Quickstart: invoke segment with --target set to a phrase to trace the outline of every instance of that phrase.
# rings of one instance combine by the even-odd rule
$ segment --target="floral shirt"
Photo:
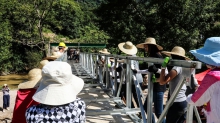
[[[25,114],[27,123],[85,123],[86,121],[85,114],[85,110],[86,106],[84,101],[83,101],[79,98],[76,99],[76,100],[70,103],[64,105],[56,106],[52,106],[41,104],[33,106],[27,109]]]

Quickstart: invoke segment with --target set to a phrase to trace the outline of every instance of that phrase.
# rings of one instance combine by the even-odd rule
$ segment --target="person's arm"
[[[175,69],[172,69],[166,76],[165,69],[162,69],[161,72],[159,80],[156,81],[159,81],[160,86],[161,85],[163,85],[169,82],[176,76],[177,76],[178,73],[177,72]]]
[[[190,104],[194,104],[192,105],[198,106],[202,105],[208,102],[209,100],[210,102],[211,97],[212,97],[216,98],[214,96],[216,95],[217,97],[217,94],[213,93],[216,89],[218,89],[220,88],[216,88],[218,87],[218,85],[217,81],[219,81],[217,78],[213,77],[210,75],[206,75],[203,80],[197,91],[187,97],[187,102]],[[216,83],[216,86],[215,85]]]

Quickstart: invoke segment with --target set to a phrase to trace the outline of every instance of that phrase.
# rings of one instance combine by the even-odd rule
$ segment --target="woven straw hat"
[[[187,60],[191,60],[191,59],[185,56],[185,51],[182,47],[178,46],[175,46],[172,50],[171,52],[166,51],[162,51],[162,53],[168,56],[171,56],[171,54],[183,57]]]
[[[48,57],[44,58],[44,60],[55,60],[61,56],[61,55],[58,54],[58,52],[52,52],[52,55]]]
[[[98,52],[105,54],[110,54],[110,51],[109,53],[107,49],[103,49]]]
[[[84,85],[84,81],[80,78],[72,74],[72,70],[70,65],[66,62],[58,61],[51,61],[44,66],[42,70],[42,78],[40,82],[40,85],[37,90],[33,97],[33,100],[40,103],[50,105],[61,105],[66,104],[72,102],[77,99],[76,98],[77,94],[82,90]]]
[[[158,50],[163,50],[163,47],[157,44],[156,45],[156,40],[153,38],[146,38],[145,42],[143,43],[137,44],[136,47],[138,48],[140,48],[144,49],[144,45],[147,44],[152,44],[157,46]]]
[[[39,82],[42,76],[41,73],[42,72],[41,69],[37,68],[33,68],[35,69],[30,70],[28,74],[28,81],[24,81],[24,82],[19,84],[18,87],[18,89],[23,89],[34,88],[39,86]]]
[[[135,55],[137,53],[137,49],[135,45],[133,45],[133,43],[129,41],[126,42],[118,44],[119,49],[126,54],[131,55]]]
[[[42,60],[40,63],[39,68],[42,69],[43,67],[44,66],[50,61],[46,60]]]

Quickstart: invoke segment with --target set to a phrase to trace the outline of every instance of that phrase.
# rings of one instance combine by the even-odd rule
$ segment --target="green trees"
[[[9,0],[0,0],[0,46],[0,63],[5,65],[0,66],[0,73],[13,71],[14,72],[28,70],[34,67],[36,67],[39,62],[47,53],[48,44],[51,40],[58,42],[63,38],[70,42],[89,43],[108,43],[108,47],[112,53],[118,52],[117,45],[122,42],[131,41],[135,44],[144,42],[145,38],[150,37],[156,38],[158,44],[162,45],[165,50],[171,50],[175,45],[179,45],[185,48],[186,51],[200,47],[204,42],[207,37],[216,36],[220,36],[220,13],[220,0],[198,0],[194,1],[184,0],[156,0],[152,1],[138,0],[59,0]]]
[[[136,44],[144,41],[145,37],[152,37],[156,38],[157,42],[163,46],[165,50],[171,50],[175,45],[179,45],[185,48],[187,51],[194,48],[198,48],[198,46],[201,46],[206,38],[210,36],[219,36],[219,34],[215,34],[220,31],[218,27],[219,18],[216,17],[219,15],[219,0],[206,0],[188,1],[182,0],[162,0],[164,1],[157,0],[145,2],[138,2],[135,0],[127,0],[123,1],[115,0],[108,0],[107,4],[102,5],[97,12],[101,19],[100,23],[102,28],[108,32],[113,39],[110,41],[115,41],[115,45],[111,44],[114,46],[120,42],[123,42],[129,40],[133,41],[135,45]],[[213,29],[211,33],[210,31]],[[213,32],[215,29],[215,33]]]

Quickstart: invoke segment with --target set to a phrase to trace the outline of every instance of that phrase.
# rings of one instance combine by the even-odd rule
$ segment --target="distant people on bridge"
[[[41,71],[42,70],[38,68],[34,68],[28,72],[28,80],[23,82],[18,85],[18,89],[15,101],[15,104],[13,113],[12,122],[10,123],[26,123],[25,112],[30,106],[39,104],[39,103],[33,100],[32,101],[32,97],[36,91],[39,85],[39,82],[42,76]],[[42,60],[41,63],[40,67],[45,65],[47,60]]]
[[[38,123],[43,122],[47,123],[51,122],[56,123],[54,122],[61,123],[85,123],[86,121],[86,112],[85,110],[86,106],[84,101],[77,97],[77,94],[82,90],[84,85],[84,81],[80,78],[72,74],[72,70],[70,65],[68,63],[59,61],[51,61],[44,66],[42,70],[42,78],[40,82],[40,84],[36,92],[33,97],[33,100],[40,103],[41,104],[31,106],[26,110],[26,114],[25,115],[27,123],[31,123],[36,122]]]
[[[4,113],[6,111],[4,110],[9,110],[10,102],[10,92],[9,94],[10,90],[10,89],[7,84],[4,84],[2,88],[3,96],[3,109],[2,109]]]
[[[137,49],[135,45],[133,45],[133,43],[129,41],[125,42],[118,44],[119,49],[128,56],[131,56],[136,57]],[[134,82],[133,77],[131,77],[132,83],[132,91],[133,97],[136,103],[137,107],[139,107],[139,105],[136,91],[136,87]],[[139,70],[139,62],[135,60],[131,60],[131,67],[130,65],[131,70],[135,70]],[[143,78],[141,74],[139,73],[133,73],[136,78],[137,81],[140,86],[138,87],[141,87],[142,86]],[[132,101],[131,103],[131,107],[134,108],[136,107],[134,105]],[[125,65],[124,68],[127,68],[125,67],[126,65],[126,64],[123,65]],[[129,71],[131,72],[133,71]]]
[[[56,61],[60,61],[67,62],[67,52],[68,48],[65,43],[61,41],[58,46],[58,50],[59,49],[57,52],[59,56],[60,54],[60,57],[56,59]]]
[[[106,61],[105,56],[99,55],[98,54],[98,59],[99,73],[99,77],[100,83],[103,79],[103,82],[106,86],[107,81],[106,83],[106,65],[107,63],[108,67],[111,67],[111,63],[109,57]],[[110,52],[108,52],[108,50],[106,48],[101,50],[98,52],[101,54],[110,54]],[[110,80],[110,71],[107,72],[108,74],[109,79],[107,80]]]
[[[80,49],[79,48],[75,50],[74,55],[76,62],[77,64],[79,62],[80,56]]]
[[[177,95],[173,103],[168,110],[166,117],[166,123],[182,123],[185,121],[186,117],[186,111],[187,105],[185,91],[186,93],[186,85],[184,84]],[[182,82],[181,79],[182,78],[184,74],[182,68],[182,67],[177,66],[173,66],[167,75],[166,76],[165,71],[166,67],[161,67],[161,72],[159,80],[159,82],[162,86],[163,85],[167,84],[169,81],[169,87],[170,95],[172,95],[177,85]],[[185,51],[182,47],[176,46],[172,49],[172,51],[171,52],[167,51],[162,51],[162,53],[168,56],[170,56],[175,60],[190,60],[189,58],[185,56]]]
[[[154,109],[156,117],[159,118],[162,113],[163,109],[163,103],[164,93],[166,90],[166,84],[162,85],[161,86],[158,82],[154,82],[153,85],[153,97]],[[161,52],[163,49],[163,47],[157,44],[155,39],[151,37],[147,38],[146,38],[145,42],[136,45],[137,48],[141,48],[144,49],[147,54],[147,57],[158,58],[163,58]],[[151,66],[150,66],[148,70],[137,70],[138,73],[147,74],[148,74],[148,71],[154,73],[156,78],[159,78],[161,69],[160,71],[161,65],[159,64],[155,64]],[[147,112],[147,98],[144,103],[144,107],[146,114]],[[155,119],[153,115],[152,119],[152,123],[155,123]],[[165,120],[163,120],[162,123],[165,123]]]
[[[187,101],[188,103],[196,106],[200,106],[206,104],[207,102],[207,109],[206,107],[207,113],[206,112],[207,118],[207,123],[220,123],[220,103],[219,105],[220,99],[220,51],[220,37],[213,37],[206,39],[206,40],[204,45],[205,46],[199,49],[189,51],[200,61],[206,64],[207,67],[211,69],[205,76],[196,92],[192,94],[187,97]]]

